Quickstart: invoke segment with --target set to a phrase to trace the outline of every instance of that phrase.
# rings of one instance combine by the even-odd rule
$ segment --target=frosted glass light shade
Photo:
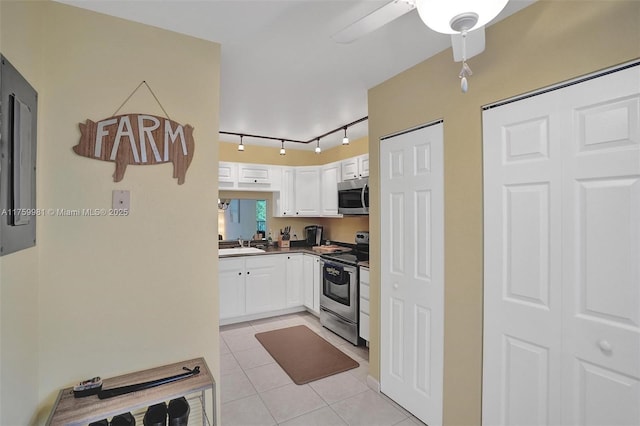
[[[416,5],[419,15],[423,22],[430,28],[435,31],[446,34],[455,34],[461,32],[451,28],[451,20],[458,15],[469,13],[475,13],[478,17],[478,21],[470,28],[466,29],[470,31],[481,26],[485,25],[496,17],[504,8],[509,0],[417,0]]]

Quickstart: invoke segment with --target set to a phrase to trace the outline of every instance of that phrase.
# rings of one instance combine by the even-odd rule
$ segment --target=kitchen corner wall
[[[445,222],[445,332],[444,355],[444,424],[449,425],[481,425],[483,277],[482,143],[481,106],[634,59],[640,58],[640,1],[587,1],[573,2],[539,1],[486,30],[486,51],[468,61],[475,74],[469,79],[469,93],[461,94],[458,74],[461,63],[454,63],[450,48],[369,90],[369,143],[372,210],[370,217],[372,234],[371,291],[371,331],[370,374],[377,379],[380,374],[380,244],[379,153],[380,137],[436,120],[444,118]]]
[[[301,166],[325,164],[368,153],[368,137],[352,140],[348,146],[339,146],[325,150],[319,155],[312,151],[287,148],[287,154],[283,156],[279,155],[279,146],[276,142],[270,147],[247,145],[244,152],[238,152],[237,147],[238,143],[220,142],[219,147],[220,161],[225,161],[262,164],[270,164],[286,166]],[[223,191],[220,198],[261,199],[268,199],[268,229],[273,230],[273,239],[277,238],[278,230],[288,225],[297,232],[298,239],[304,239],[303,233],[304,225],[319,224],[325,227],[325,238],[329,240],[354,243],[355,232],[369,229],[369,216],[349,216],[342,218],[291,218],[273,217],[273,200],[272,193],[235,191]]]
[[[210,187],[217,187],[220,45],[213,43],[49,1],[29,2],[2,2],[2,51],[39,91],[38,178],[38,207],[42,209],[109,209],[113,189],[131,190],[131,214],[127,217],[38,216],[38,240],[37,247],[1,258],[2,319],[1,342],[1,424],[26,424],[45,421],[58,390],[82,379],[98,375],[107,377],[203,355],[215,377],[219,377],[216,201]],[[114,164],[80,157],[71,150],[80,138],[78,123],[109,117],[143,79],[149,84],[173,120],[194,126],[195,154],[182,186],[172,176],[172,165],[129,166],[122,182],[113,183]],[[165,115],[144,85],[120,112]]]

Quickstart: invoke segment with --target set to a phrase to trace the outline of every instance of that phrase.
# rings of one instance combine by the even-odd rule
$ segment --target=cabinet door
[[[219,259],[219,302],[220,318],[223,319],[240,316],[245,314],[245,283],[244,258]]]
[[[338,200],[337,185],[341,172],[340,163],[332,163],[321,167],[321,215],[329,216],[338,214]]]
[[[369,175],[369,156],[368,154],[364,154],[356,158],[358,158],[358,174],[360,178],[368,177]]]
[[[358,178],[358,161],[356,157],[342,161],[341,167],[342,171],[342,181],[347,180],[354,179]]]
[[[314,283],[313,279],[314,265],[314,259],[316,256],[305,254],[303,256],[303,266],[304,306],[312,310],[314,309],[314,289],[313,287]]]
[[[247,257],[245,267],[246,303],[246,314],[250,314],[263,312],[285,308],[285,291],[282,256],[274,255]]]
[[[295,168],[282,168],[282,184],[279,196],[279,202],[277,208],[276,216],[290,216],[295,215]]]
[[[286,272],[286,307],[294,307],[303,305],[304,290],[303,285],[303,254],[292,254],[290,255],[286,255],[286,264],[285,268]]]
[[[295,194],[296,216],[320,216],[320,167],[298,167],[295,173]]]
[[[261,184],[263,185],[271,183],[271,171],[269,165],[253,164],[240,164],[238,168],[238,182],[245,184]]]
[[[223,162],[219,162],[218,175],[219,186],[226,189],[233,188],[237,180],[237,163]]]

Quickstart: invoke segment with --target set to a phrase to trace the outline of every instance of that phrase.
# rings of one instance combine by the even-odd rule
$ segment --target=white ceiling
[[[423,24],[415,10],[350,44],[338,44],[330,37],[355,21],[389,2],[389,0],[254,0],[57,0],[64,3],[220,43],[222,47],[220,130],[300,140],[309,140],[367,115],[367,90],[450,46],[450,36],[433,32]],[[494,22],[530,5],[534,0],[512,0]],[[349,137],[353,139],[367,135],[367,121],[348,129]],[[320,140],[323,148],[339,145],[343,134],[339,132]],[[278,142],[244,138],[245,144],[279,146]],[[292,149],[313,149],[315,145],[287,144]],[[236,141],[238,137],[221,135],[221,140]]]

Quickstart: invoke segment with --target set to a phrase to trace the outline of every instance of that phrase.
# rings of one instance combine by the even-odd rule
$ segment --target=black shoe
[[[135,419],[133,416],[130,412],[128,412],[113,417],[111,421],[111,426],[135,426],[136,422],[135,423]]]
[[[88,426],[109,426],[109,423],[107,419],[104,419],[102,420],[90,423]]]
[[[144,416],[143,421],[144,426],[165,426],[167,417],[167,407],[166,403],[162,402],[148,407],[147,411]]]
[[[188,419],[190,411],[190,407],[185,397],[174,399],[169,402],[168,410],[169,420],[169,426],[186,426],[188,423]]]

